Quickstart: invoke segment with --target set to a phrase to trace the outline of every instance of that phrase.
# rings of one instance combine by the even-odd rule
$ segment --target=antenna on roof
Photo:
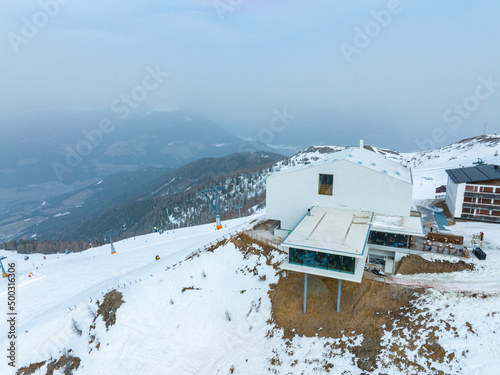
[[[485,123],[484,127],[483,136],[487,135],[486,134],[487,127],[487,123]]]

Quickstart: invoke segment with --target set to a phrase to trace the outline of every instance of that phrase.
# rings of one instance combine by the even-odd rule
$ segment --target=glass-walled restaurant
[[[412,243],[411,236],[407,235],[388,233],[383,232],[371,231],[368,241],[369,244],[379,245],[384,246],[400,248],[410,248]]]
[[[289,262],[292,264],[296,264],[316,268],[354,274],[355,266],[355,258],[347,256],[343,256],[320,252],[306,250],[294,248],[289,248]]]

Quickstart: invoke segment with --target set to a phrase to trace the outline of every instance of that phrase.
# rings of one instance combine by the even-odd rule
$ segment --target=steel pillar
[[[341,290],[341,281],[339,278],[338,283],[338,288],[337,305],[337,313],[339,312],[340,306]]]
[[[304,315],[306,313],[307,297],[307,273],[305,273],[304,284],[304,296],[303,311]]]

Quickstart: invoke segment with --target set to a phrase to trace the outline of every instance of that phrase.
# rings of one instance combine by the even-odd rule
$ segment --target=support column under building
[[[307,273],[305,273],[304,284],[304,296],[303,311],[304,315],[306,313],[307,295]]]
[[[337,313],[339,312],[340,306],[341,290],[341,281],[343,280],[339,279],[338,282],[338,288],[337,305]]]

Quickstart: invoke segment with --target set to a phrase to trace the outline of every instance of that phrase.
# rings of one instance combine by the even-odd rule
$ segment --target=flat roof
[[[422,236],[425,234],[421,217],[409,216],[409,217],[390,215],[374,214],[371,227],[371,231],[378,231],[399,234]]]
[[[285,239],[282,244],[289,247],[321,251],[341,255],[345,255],[359,258],[364,256],[365,248],[373,215],[371,211],[361,211],[345,210],[321,207],[312,207],[310,215],[306,215],[302,220]]]
[[[460,168],[446,170],[446,172],[453,182],[458,183],[476,182],[485,181],[495,180],[500,179],[500,169],[497,165],[487,164],[470,167]]]

